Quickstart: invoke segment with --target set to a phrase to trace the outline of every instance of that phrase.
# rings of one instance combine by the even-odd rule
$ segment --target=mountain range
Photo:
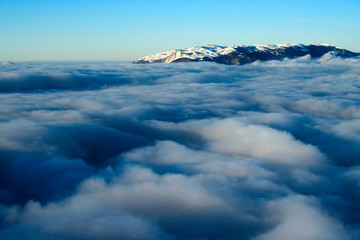
[[[165,63],[188,62],[202,62],[202,61],[233,65],[241,65],[258,61],[279,60],[285,58],[295,58],[309,55],[313,58],[318,58],[327,53],[331,52],[340,57],[353,57],[360,56],[360,54],[328,44],[312,44],[308,45],[302,44],[275,44],[273,45],[253,45],[249,46],[241,45],[226,46],[212,45],[199,46],[182,49],[176,49],[158,53],[141,58],[133,62],[138,64],[145,63]]]

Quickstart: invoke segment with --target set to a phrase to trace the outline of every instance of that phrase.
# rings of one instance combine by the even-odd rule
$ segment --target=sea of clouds
[[[319,59],[311,59],[307,56],[294,60],[261,62],[240,66],[230,66],[211,63],[189,63],[144,65],[126,64],[17,64],[0,66],[0,239],[208,239],[293,240],[314,239],[333,240],[360,239],[360,58],[343,59],[328,54]]]

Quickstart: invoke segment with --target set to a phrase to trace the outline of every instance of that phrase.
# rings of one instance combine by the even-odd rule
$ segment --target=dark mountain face
[[[189,62],[203,62],[201,61],[213,62],[232,65],[240,65],[250,63],[257,61],[279,60],[285,58],[295,58],[309,55],[313,58],[318,58],[327,53],[332,52],[338,56],[343,57],[354,57],[359,56],[359,54],[330,45],[305,45],[300,44],[296,45],[289,45],[285,46],[279,45],[263,45],[266,47],[246,46],[234,46],[231,51],[224,54],[217,52],[219,47],[213,51],[217,54],[210,54],[206,55],[206,53],[199,56],[197,51],[193,53],[187,49],[183,50],[174,50],[169,56],[157,59],[155,55],[142,58],[133,63],[160,63],[164,62],[166,63]],[[203,49],[206,47],[195,47],[199,49]]]
[[[333,52],[337,55],[341,57],[353,57],[359,55],[344,49],[340,49],[332,46],[307,45],[309,46],[303,47],[293,46],[284,48],[274,49],[266,49],[260,51],[256,49],[249,49],[251,50],[240,48],[235,49],[238,50],[227,55],[220,56],[212,60],[215,62],[225,64],[231,64],[240,65],[250,63],[257,61],[279,60],[285,58],[295,58],[304,56],[309,55],[313,58],[318,58],[329,52]]]

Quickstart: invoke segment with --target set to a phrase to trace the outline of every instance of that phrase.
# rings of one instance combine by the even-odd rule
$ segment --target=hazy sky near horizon
[[[159,0],[150,1],[142,0],[124,0],[120,1],[110,0],[99,1],[93,0],[31,0],[0,0],[0,61],[59,61],[100,60],[104,61],[121,60],[134,60],[146,55],[169,49],[182,48],[197,45],[211,44],[228,45],[240,45],[284,43],[328,43],[354,51],[360,51],[360,0],[347,0],[289,1],[281,0],[269,1],[261,0],[227,1],[205,0],[175,0],[171,1]]]

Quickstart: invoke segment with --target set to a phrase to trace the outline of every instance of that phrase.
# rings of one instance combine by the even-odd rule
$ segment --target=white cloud
[[[176,125],[170,125],[166,123],[156,123],[161,128],[179,130],[192,133],[197,134],[206,141],[207,148],[211,151],[224,154],[236,155],[256,158],[261,160],[275,163],[292,164],[300,164],[309,165],[322,163],[326,157],[315,147],[311,145],[303,143],[295,139],[288,133],[267,127],[268,126],[246,124],[236,119],[231,118],[229,119],[216,119],[193,121],[186,122]]]
[[[178,164],[195,163],[203,160],[199,158],[198,153],[189,149],[184,146],[172,141],[161,141],[154,146],[150,146],[132,151],[127,153],[125,157],[135,161],[153,164],[169,165],[174,164]]]
[[[360,58],[342,59],[330,55],[316,60],[306,57],[281,61],[258,62],[241,66],[231,66],[208,63],[138,65],[129,64],[17,65],[3,66],[0,70],[0,204],[0,239],[13,239],[26,236],[30,239],[115,239],[119,238],[132,239],[167,238],[184,239],[295,239],[294,234],[300,239],[345,239],[350,236],[357,240],[359,220],[359,173],[360,65]]]
[[[355,119],[347,121],[342,121],[339,123],[335,125],[333,125],[331,130],[329,131],[332,132],[338,136],[351,141],[359,141],[360,139],[360,119]]]
[[[170,239],[159,228],[156,224],[139,216],[135,216],[111,207],[88,195],[83,195],[79,194],[63,202],[56,204],[52,203],[44,207],[35,202],[29,202],[25,207],[24,211],[16,221],[19,222],[18,226],[12,234],[11,238],[21,238],[22,231],[26,232],[27,239],[37,239],[37,233],[41,236],[56,236],[62,239],[147,239],[150,235],[150,239]]]
[[[290,196],[280,200],[269,203],[269,209],[275,217],[273,218],[278,218],[278,224],[271,230],[253,239],[256,240],[282,240],[291,239],[298,240],[317,239],[340,240],[345,240],[350,238],[345,229],[340,222],[330,216],[319,209],[319,206],[315,199],[298,195],[296,196]]]
[[[204,151],[194,150],[187,147],[171,141],[161,141],[152,146],[136,149],[125,154],[124,158],[132,161],[157,165],[175,165],[180,168],[195,172],[219,174],[236,177],[247,177],[251,176],[264,177],[272,177],[275,175],[264,167],[263,167],[250,158],[225,156],[220,154]]]

